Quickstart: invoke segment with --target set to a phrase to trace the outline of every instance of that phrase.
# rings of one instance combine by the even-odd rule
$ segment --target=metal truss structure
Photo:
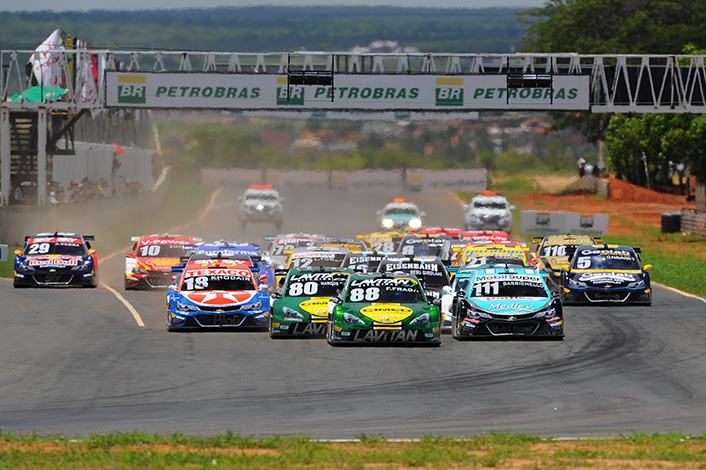
[[[62,87],[68,91],[61,99],[36,102],[21,97],[34,84],[27,72],[31,50],[0,51],[0,147],[2,203],[8,204],[12,177],[21,168],[37,181],[37,204],[44,205],[46,197],[47,155],[71,152],[71,148],[57,148],[58,139],[72,135],[71,127],[84,113],[106,108],[106,77],[108,72],[187,74],[191,73],[228,75],[232,77],[262,75],[278,76],[286,83],[288,100],[290,86],[314,84],[332,86],[335,76],[345,76],[349,82],[357,76],[420,77],[427,76],[438,77],[439,82],[454,83],[466,77],[505,77],[506,91],[512,88],[550,88],[562,77],[588,77],[588,102],[585,111],[596,113],[706,113],[706,69],[702,55],[583,55],[571,53],[541,54],[520,53],[516,54],[415,54],[331,52],[293,52],[259,53],[157,50],[91,50],[85,48],[53,51],[60,70]],[[536,111],[555,111],[554,100],[549,100],[544,107],[534,107]],[[21,125],[25,126],[31,141],[20,142]],[[507,106],[499,104],[496,110],[509,111],[516,110],[508,100]],[[336,103],[331,99],[330,110],[336,110]],[[473,111],[473,107],[466,107],[465,112]]]

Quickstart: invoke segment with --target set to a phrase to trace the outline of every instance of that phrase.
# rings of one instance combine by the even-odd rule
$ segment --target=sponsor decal
[[[77,266],[78,264],[79,258],[75,257],[68,258],[61,255],[45,255],[47,256],[31,258],[29,260],[29,266],[38,267],[56,267]]]
[[[596,272],[592,273],[583,273],[579,278],[580,281],[588,281],[596,283],[607,282],[614,282],[618,283],[635,281],[636,279],[634,275],[627,273],[621,273],[615,272],[613,273]]]
[[[413,309],[395,304],[387,304],[379,303],[365,307],[360,310],[360,313],[377,322],[390,324],[399,322],[413,314]]]
[[[118,103],[129,104],[146,104],[146,77],[143,75],[120,75],[118,78]]]
[[[295,335],[318,335],[323,334],[327,323],[296,323],[291,326],[289,333]]]
[[[463,86],[464,82],[463,78],[436,78],[435,101],[436,106],[464,106],[464,91]]]
[[[299,307],[306,312],[314,316],[323,317],[328,315],[328,304],[332,297],[320,297],[318,298],[313,298],[309,300],[299,303]]]
[[[411,271],[423,273],[430,273],[439,272],[439,266],[433,263],[388,263],[384,265],[386,271]]]
[[[406,342],[415,341],[417,338],[418,330],[354,330],[352,336],[353,341],[364,342]]]
[[[29,239],[27,244],[46,243],[76,244],[81,245],[82,243],[80,238],[66,237],[38,237]]]
[[[505,304],[501,303],[492,304],[488,305],[488,310],[508,310],[527,311],[535,309],[532,305],[526,304],[515,303]]]
[[[509,89],[498,87],[491,87],[489,88],[475,88],[473,95],[473,99],[484,99],[488,100],[501,99],[528,99],[535,100],[552,98],[552,89],[554,92],[553,99],[558,100],[575,100],[579,95],[579,90],[575,88],[522,88],[518,89],[514,88]]]

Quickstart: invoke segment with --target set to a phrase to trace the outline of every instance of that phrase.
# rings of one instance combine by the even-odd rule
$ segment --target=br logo
[[[142,104],[146,103],[146,93],[145,76],[137,75],[120,75],[118,78],[118,103],[138,104]]]
[[[287,94],[287,87],[277,87],[277,100],[276,104],[279,106],[295,105],[304,106],[304,87],[289,87],[289,100]]]
[[[463,106],[464,102],[463,78],[436,78],[435,101],[436,106]]]

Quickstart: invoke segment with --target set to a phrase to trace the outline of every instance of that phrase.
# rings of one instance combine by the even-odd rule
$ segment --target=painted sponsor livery
[[[579,281],[587,281],[595,283],[612,282],[616,283],[631,282],[636,280],[636,278],[633,274],[617,272],[594,272],[592,273],[584,273],[579,276]]]
[[[520,312],[532,311],[536,308],[530,304],[523,304],[515,302],[516,303],[507,303],[509,304],[501,303],[495,303],[487,305],[487,309],[492,311],[505,310],[512,310]]]
[[[320,317],[327,316],[328,312],[328,304],[332,297],[319,297],[317,298],[313,298],[306,301],[301,302],[299,306],[302,310],[308,313],[313,316]]]
[[[36,267],[54,267],[61,268],[69,266],[77,266],[80,260],[80,257],[67,257],[60,255],[44,255],[46,256],[34,257],[30,258],[28,261],[29,266]]]
[[[354,342],[412,342],[417,341],[420,334],[423,334],[418,330],[353,330],[351,337]]]
[[[382,323],[398,323],[407,318],[414,313],[413,309],[395,304],[389,304],[377,303],[370,306],[365,307],[360,310],[360,313],[377,322]]]

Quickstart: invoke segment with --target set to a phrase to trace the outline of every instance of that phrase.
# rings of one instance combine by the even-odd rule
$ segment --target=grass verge
[[[275,468],[290,469],[367,469],[371,468],[400,469],[418,468],[427,469],[453,468],[458,469],[494,468],[523,469],[551,468],[556,470],[580,468],[641,469],[678,468],[683,469],[703,468],[706,463],[706,439],[703,435],[695,437],[679,434],[635,435],[613,439],[558,441],[525,435],[491,434],[464,439],[428,436],[413,442],[395,442],[379,437],[362,436],[354,442],[327,443],[302,437],[273,436],[259,439],[229,433],[212,437],[162,436],[137,433],[119,434],[112,433],[83,439],[45,438],[32,435],[22,437],[6,434],[0,436],[0,469],[43,469],[48,468],[99,469],[149,468],[155,470],[166,469],[221,468],[254,470]]]

